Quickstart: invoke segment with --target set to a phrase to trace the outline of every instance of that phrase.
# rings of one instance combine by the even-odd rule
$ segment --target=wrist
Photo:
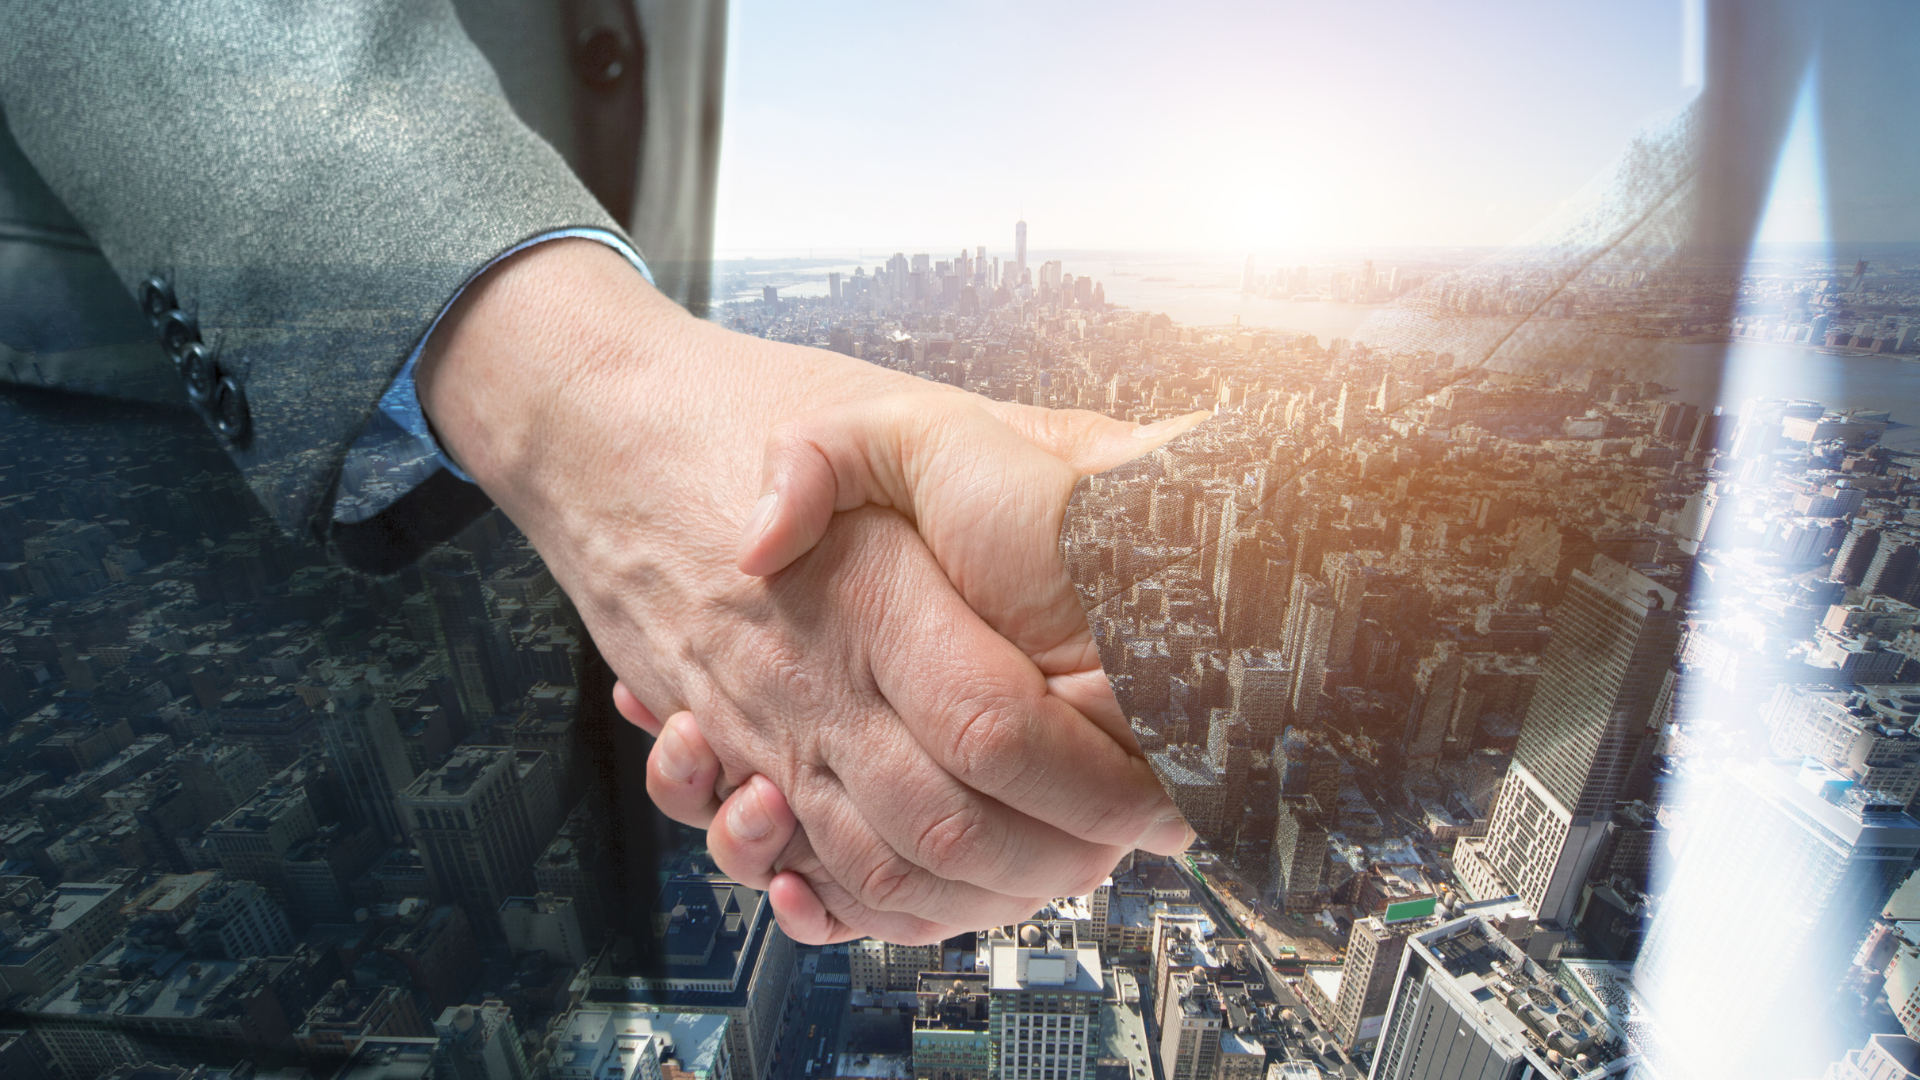
[[[446,315],[425,348],[415,370],[416,391],[424,414],[443,450],[496,499],[515,477],[526,475],[536,459],[555,450],[553,437],[563,413],[576,422],[581,417],[580,396],[591,393],[602,368],[617,363],[629,378],[646,376],[651,358],[634,350],[634,343],[662,336],[639,333],[637,324],[686,316],[643,283],[615,253],[594,241],[566,239],[541,244],[503,260],[470,284]],[[648,293],[666,310],[649,310]]]

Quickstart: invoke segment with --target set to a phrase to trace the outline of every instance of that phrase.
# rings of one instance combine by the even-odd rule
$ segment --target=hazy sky
[[[1642,120],[1683,103],[1681,4],[1675,0],[1618,0],[1612,3],[1323,2],[888,3],[733,0],[717,245],[721,254],[855,247],[940,251],[980,243],[997,252],[1011,247],[1012,222],[1024,211],[1034,249],[1069,248],[1287,252],[1355,245],[1496,245],[1515,237],[1605,167]]]

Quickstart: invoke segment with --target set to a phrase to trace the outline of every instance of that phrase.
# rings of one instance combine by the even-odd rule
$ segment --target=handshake
[[[647,790],[665,814],[709,831],[709,850],[723,871],[767,893],[785,931],[800,941],[821,943],[868,935],[911,944],[1024,918],[1052,897],[1091,891],[1131,848],[1174,854],[1194,836],[1156,780],[1112,694],[1057,542],[1075,481],[1147,453],[1195,426],[1204,413],[1141,428],[1091,414],[997,403],[831,353],[737,335],[692,318],[634,276],[617,254],[589,241],[554,241],[514,257],[470,289],[432,340],[416,376],[422,401],[444,445],[540,550],[621,680],[614,697],[621,714],[659,737],[647,767]]]

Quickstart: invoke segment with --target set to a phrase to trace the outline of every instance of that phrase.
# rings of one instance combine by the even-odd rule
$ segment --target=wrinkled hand
[[[1027,655],[1048,680],[1050,692],[1101,726],[1113,740],[1137,754],[1137,746],[1111,693],[1086,621],[1056,546],[1061,517],[1075,481],[1156,449],[1199,423],[1204,412],[1141,428],[1089,413],[1029,408],[944,392],[920,392],[820,410],[783,424],[768,444],[761,499],[742,539],[738,565],[751,575],[775,575],[816,546],[836,514],[867,505],[890,507],[908,516],[959,593],[990,627]],[[712,788],[719,767],[690,713],[670,716],[649,769],[649,792],[669,815],[705,826],[717,818],[723,827],[709,831],[709,847],[742,878],[769,880],[785,922],[833,934],[822,906],[799,881],[785,880],[773,869],[791,821],[773,786],[756,777],[721,803]],[[632,697],[617,687],[616,704],[639,722],[652,722]]]
[[[877,507],[844,514],[805,558],[766,579],[740,573],[733,545],[759,492],[760,451],[779,424],[821,409],[929,387],[926,383],[838,355],[740,336],[691,318],[638,279],[616,254],[592,242],[554,241],[514,257],[474,285],[435,335],[416,375],[422,401],[444,445],[535,544],[621,680],[651,714],[693,713],[720,769],[719,786],[773,794],[759,802],[800,825],[778,860],[822,902],[822,918],[795,933],[805,941],[864,933],[913,942],[1022,917],[1049,896],[1087,889],[1111,869],[1114,849],[1177,850],[1187,831],[1139,753],[1052,694],[1042,670],[971,611],[904,517]]]

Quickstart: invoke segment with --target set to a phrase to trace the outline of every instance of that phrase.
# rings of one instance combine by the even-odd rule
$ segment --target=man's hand
[[[969,609],[904,518],[876,508],[845,515],[807,557],[769,579],[739,573],[733,547],[757,496],[761,446],[782,422],[818,409],[929,386],[839,355],[743,337],[693,319],[639,280],[616,254],[592,242],[559,241],[530,249],[476,283],[434,338],[417,376],[422,401],[444,445],[537,546],[624,684],[655,714],[696,713],[729,788],[757,774],[769,780],[802,826],[781,866],[801,873],[832,915],[832,932],[922,941],[1023,916],[1048,897],[1089,888],[1127,847],[1176,851],[1187,832],[1143,758],[1049,692],[1045,674]]]
[[[1048,679],[1051,693],[1104,727],[1115,741],[1137,753],[1137,747],[1109,687],[1083,613],[1055,546],[1061,518],[1076,478],[1111,468],[1162,446],[1206,418],[1202,412],[1143,428],[1088,412],[1056,411],[991,402],[968,394],[921,392],[819,410],[783,424],[769,442],[763,472],[763,494],[740,542],[740,569],[762,577],[782,571],[820,542],[835,514],[869,505],[889,507],[907,516],[960,594],[993,630],[1027,655]],[[776,873],[792,823],[776,787],[758,776],[720,802],[713,789],[719,768],[693,714],[677,714],[661,725],[622,687],[616,687],[616,705],[635,722],[661,731],[647,779],[654,799],[670,816],[709,827],[709,848],[745,878],[769,881],[784,923],[832,934],[824,907],[794,875]]]

